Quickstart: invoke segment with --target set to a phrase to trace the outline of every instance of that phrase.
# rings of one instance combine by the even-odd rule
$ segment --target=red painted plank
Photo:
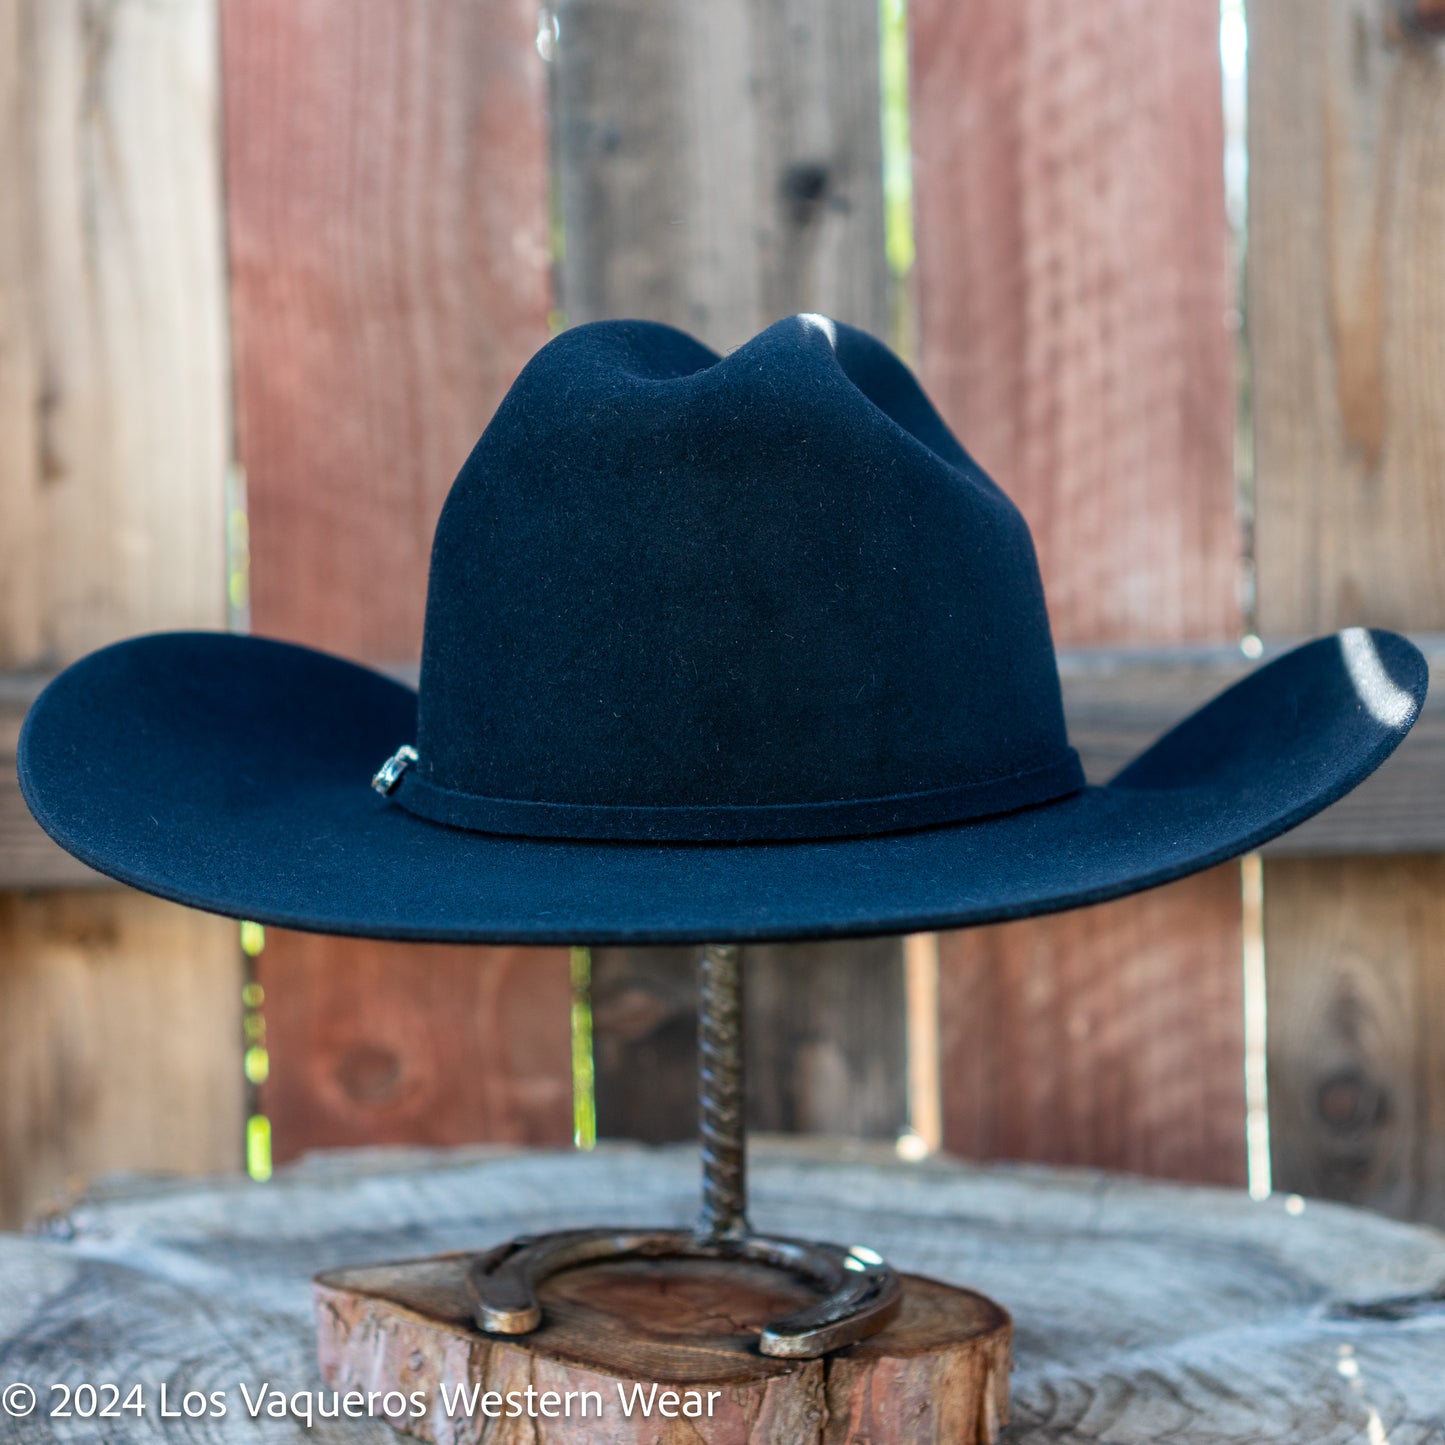
[[[250,495],[254,627],[376,661],[418,656],[427,565],[434,521],[452,479],[521,364],[545,340],[549,287],[545,200],[545,75],[535,47],[535,8],[518,0],[366,0],[228,0],[223,6],[225,148],[239,446]]]
[[[278,1162],[313,1147],[409,1143],[445,1145],[473,1141],[556,1144],[571,1138],[572,1084],[563,1062],[569,1057],[569,979],[564,951],[516,948],[481,949],[435,946],[401,949],[391,944],[269,933],[261,961],[271,1074],[264,1091]]]
[[[1237,636],[1239,551],[1232,480],[1233,394],[1216,0],[1186,0],[1164,7],[1135,0],[1060,5],[1038,0],[914,0],[912,50],[922,369],[931,392],[969,447],[1022,507],[1036,539],[1058,643],[1197,641]]]
[[[536,10],[521,0],[226,0],[222,7],[224,126],[239,457],[248,478],[253,628],[377,662],[418,656],[431,534],[449,483],[518,369],[545,338],[550,289],[546,225],[545,73],[535,46]],[[564,1140],[571,1135],[566,956],[560,951],[436,950],[271,934],[260,962],[274,1071],[263,1093],[280,1158],[323,1144],[417,1140]]]
[[[915,0],[910,4],[921,369],[932,395],[970,448],[1023,508],[1035,535],[1058,643],[1219,641],[1239,634],[1239,552],[1232,472],[1233,390],[1216,0],[1188,0],[1166,7],[1128,0],[1065,6],[1034,0]],[[944,939],[940,977],[945,1142],[957,1151],[1127,1167],[1197,1179],[1240,1180],[1245,1169],[1238,873],[1228,870],[1098,910]]]
[[[1226,1184],[1244,1181],[1245,1107],[1241,1033],[1240,891],[1237,867],[1224,866],[1178,886],[1076,913],[944,936],[940,939],[940,1003],[945,1101],[944,1144],[950,1151],[974,1158],[1004,1157],[1119,1169],[1177,1179]]]

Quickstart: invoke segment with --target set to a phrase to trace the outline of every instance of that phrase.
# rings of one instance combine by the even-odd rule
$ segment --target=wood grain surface
[[[1233,392],[1216,3],[1198,0],[1162,8],[1133,0],[1060,7],[1041,0],[914,0],[910,7],[921,374],[954,431],[1020,506],[1034,534],[1058,644],[1151,645],[1231,641],[1242,629],[1232,456]],[[1239,889],[1220,878],[1189,879],[1145,900],[945,942],[941,983],[945,1139],[992,1154],[1186,1169],[1189,1178],[1239,1179],[1242,1169],[1242,1040]],[[979,1048],[1000,1070],[987,1090],[1008,1125],[981,1120],[971,1048]],[[1176,1050],[1218,1071],[1215,1079],[1179,1087],[1166,1060]],[[1198,1110],[1206,1097],[1225,1108],[1218,1124],[1203,1125]],[[1050,1112],[1067,1099],[1071,1128]],[[994,1015],[970,1013],[986,995]]]
[[[555,68],[554,118],[558,193],[565,239],[559,300],[569,325],[621,314],[664,321],[691,331],[714,348],[732,349],[781,316],[813,309],[886,336],[889,320],[883,210],[877,7],[866,0],[720,0],[707,6],[662,8],[641,0],[564,0],[555,8],[560,31]]]
[[[1283,1188],[1325,1197],[1360,1201],[1403,1218],[1445,1221],[1445,1052],[1437,1039],[1445,1009],[1445,969],[1440,966],[1440,940],[1445,937],[1445,899],[1437,856],[1295,861],[1269,863],[1266,882],[1265,945],[1268,967],[1270,1106],[1272,1151],[1277,1183]]]
[[[32,817],[20,793],[16,767],[17,740],[27,711],[53,674],[48,671],[0,672],[0,889],[19,889],[109,885],[109,881],[52,843]]]
[[[676,324],[717,349],[731,349],[783,315],[813,309],[886,336],[889,329],[889,277],[884,247],[877,6],[874,0],[723,0],[703,6],[661,7],[639,0],[565,0],[559,7],[553,109],[557,187],[565,242],[559,302],[569,325],[615,316],[640,316]],[[907,1122],[902,945],[898,943],[750,950],[753,1116],[789,1128],[895,1135]],[[599,1126],[604,1133],[659,1142],[695,1133],[694,1018],[690,955],[684,950],[599,950],[593,964]]]
[[[343,0],[227,0],[222,6],[222,53],[238,444],[249,493],[252,626],[372,662],[418,656],[432,530],[451,481],[515,374],[546,337],[549,278],[546,225],[544,76],[533,8],[516,0],[347,3]],[[281,1158],[314,1146],[412,1137],[447,1143],[491,1137],[561,1141],[571,1135],[567,960],[564,951],[454,951],[298,937],[271,930],[261,959],[272,1073],[261,1095]]]
[[[940,936],[940,1008],[945,1087],[944,1148],[965,1156],[1093,1165],[1180,1180],[1234,1184],[1245,1180],[1245,1104],[1240,1029],[1239,869],[1228,865],[1203,874],[1189,891],[1165,889],[1069,915]],[[1228,972],[1217,961],[1232,954],[1237,966]]]
[[[213,0],[189,0],[159,8],[134,0],[98,7],[74,1],[8,0],[0,9],[0,164],[7,203],[0,212],[0,600],[0,667],[54,666],[129,633],[178,626],[224,626],[226,615],[223,483],[230,435]]]
[[[1035,539],[1058,643],[1219,641],[1239,634],[1239,546],[1232,481],[1233,399],[1217,3],[1185,0],[1162,9],[1139,0],[1060,6],[1044,0],[917,0],[911,5],[920,354],[924,382],[963,442],[1024,511]]]
[[[895,1139],[908,1123],[906,1094],[908,1043],[902,1011],[892,1007],[899,943],[887,938],[827,943],[750,945],[745,951],[748,1126],[772,1132]],[[695,950],[686,948],[595,949],[592,954],[594,1051],[598,1076],[597,1126],[600,1137],[645,1137],[650,1143],[691,1139],[698,1133]]]
[[[1249,297],[1254,379],[1259,625],[1305,631],[1347,624],[1439,629],[1445,620],[1445,270],[1445,67],[1438,43],[1395,26],[1387,8],[1263,0],[1251,9],[1251,221]],[[1441,954],[1445,860],[1437,854],[1408,860],[1267,864],[1264,881],[1270,1028],[1271,1139],[1278,1187],[1313,1190],[1407,1215],[1445,1222],[1445,1160],[1438,1145],[1445,1113],[1445,1052],[1437,1022],[1445,993],[1445,960]],[[1445,790],[1437,786],[1420,804],[1445,813]]]
[[[112,1171],[214,1172],[241,1167],[244,1087],[240,1056],[241,1022],[240,952],[233,924],[120,889],[107,891],[0,894],[0,1220],[11,1226],[67,1201],[97,1173]]]
[[[1438,630],[1445,618],[1445,427],[1439,400],[1445,381],[1445,279],[1439,263],[1445,236],[1445,66],[1437,43],[1406,38],[1387,23],[1386,8],[1264,0],[1252,21],[1250,315],[1258,486],[1256,530],[1261,628],[1305,631],[1360,624]]]
[[[1445,1235],[1314,1201],[1251,1201],[1238,1191],[1188,1188],[1084,1171],[871,1163],[880,1148],[844,1164],[834,1151],[755,1148],[752,1173],[758,1223],[785,1234],[869,1243],[901,1269],[979,1291],[1006,1307],[1015,1323],[1010,1440],[1018,1445],[1302,1445],[1431,1441],[1444,1417]],[[235,1179],[201,1185],[131,1184],[76,1208],[44,1238],[0,1237],[0,1359],[7,1377],[45,1391],[52,1380],[113,1379],[144,1383],[153,1409],[162,1381],[173,1399],[192,1389],[225,1391],[227,1417],[185,1423],[184,1438],[198,1445],[256,1441],[395,1440],[382,1421],[251,1420],[237,1386],[320,1391],[310,1277],[320,1271],[487,1246],[520,1232],[628,1221],[682,1227],[697,1205],[697,1166],[692,1150],[602,1149],[590,1155],[382,1151],[317,1159],[260,1187]],[[155,1416],[107,1421],[107,1445],[154,1442],[162,1431]],[[0,1421],[0,1440],[45,1439],[60,1423]]]
[[[239,450],[250,499],[251,593],[254,628],[374,662],[419,656],[428,561],[435,519],[455,475],[521,365],[545,341],[549,288],[546,218],[544,73],[535,46],[536,14],[523,0],[443,0],[419,7],[404,0],[222,0],[227,200]]]
[[[696,949],[684,947],[591,950],[591,995],[597,1135],[605,1139],[645,1138],[651,1144],[696,1138],[698,1129]],[[752,1092],[759,1088],[758,1074],[749,1072]],[[745,1020],[750,1027],[753,1016],[749,1007]]]
[[[1002,1309],[975,1293],[905,1274],[901,1310],[881,1332],[842,1352],[812,1360],[778,1360],[757,1353],[755,1336],[769,1322],[804,1307],[815,1297],[799,1282],[777,1271],[736,1261],[632,1260],[570,1270],[540,1287],[545,1323],[533,1334],[513,1339],[483,1336],[471,1324],[475,1297],[466,1278],[473,1253],[327,1272],[315,1284],[321,1376],[335,1389],[422,1391],[427,1400],[475,1386],[504,1393],[530,1387],[555,1394],[550,1417],[527,1422],[536,1445],[860,1445],[906,1436],[911,1445],[993,1445],[1007,1416],[1010,1324]],[[410,1425],[410,1432],[437,1445],[482,1445],[516,1436],[500,1405],[494,1413],[434,1411]],[[622,1408],[638,1387],[671,1391],[670,1420],[658,1409]]]
[[[1239,647],[1208,646],[1123,649],[1065,649],[1060,656],[1060,672],[1070,735],[1091,781],[1106,781],[1176,722],[1257,667],[1266,665],[1295,642],[1261,641],[1258,660],[1247,660]],[[1410,636],[1427,658],[1431,687],[1415,726],[1388,761],[1357,788],[1323,812],[1262,848],[1266,857],[1425,852],[1445,850],[1445,634],[1413,632]]]
[[[76,1],[6,0],[0,7],[0,521],[0,668],[54,669],[89,649],[138,631],[225,624],[224,480],[230,437],[213,0],[93,5]],[[240,1157],[240,955],[233,924],[192,916],[158,900],[59,894],[43,898],[0,896],[0,1217],[10,1224],[101,1167],[216,1169]],[[50,867],[25,881],[69,887],[87,875],[49,849]]]
[[[264,969],[270,1074],[263,1094],[279,1158],[290,1158],[319,1143],[334,1146],[386,1143],[445,1144],[463,1139],[529,1143],[565,1141],[572,1133],[569,1024],[570,986],[565,949],[422,946],[407,949],[368,940],[352,940],[343,951],[335,941],[319,935],[290,935],[279,957]]]

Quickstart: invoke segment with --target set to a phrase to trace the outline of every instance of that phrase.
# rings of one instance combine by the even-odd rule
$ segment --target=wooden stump
[[[757,1328],[811,1298],[804,1286],[764,1266],[697,1260],[627,1260],[575,1269],[542,1285],[546,1323],[532,1335],[507,1338],[482,1334],[471,1325],[466,1273],[471,1254],[455,1254],[404,1263],[333,1271],[315,1280],[321,1373],[333,1390],[399,1391],[408,1398],[408,1415],[392,1420],[397,1428],[438,1445],[519,1440],[620,1445],[861,1445],[993,1442],[1007,1413],[1011,1323],[1003,1310],[982,1295],[905,1274],[903,1307],[894,1322],[871,1339],[819,1360],[791,1361],[763,1357],[754,1346]]]

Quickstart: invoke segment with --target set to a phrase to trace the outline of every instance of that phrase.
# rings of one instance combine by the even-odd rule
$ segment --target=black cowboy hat
[[[254,637],[186,633],[143,637],[98,651],[59,675],[29,712],[18,751],[23,794],[45,831],[87,864],[143,890],[211,911],[302,929],[388,938],[531,943],[782,939],[942,928],[1032,915],[1109,899],[1178,878],[1255,847],[1337,800],[1387,758],[1414,721],[1426,689],[1426,664],[1412,644],[1390,633],[1352,630],[1312,642],[1260,669],[1182,722],[1104,786],[1088,786],[1068,742],[1045,603],[1030,535],[1019,512],[950,434],[906,368],[875,339],[806,315],[780,322],[725,358],[656,323],[604,322],[563,333],[525,367],[459,475],[435,531],[419,692],[324,653]]]

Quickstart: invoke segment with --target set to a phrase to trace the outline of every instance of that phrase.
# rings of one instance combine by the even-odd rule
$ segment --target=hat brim
[[[24,797],[47,834],[91,867],[147,892],[214,913],[303,930],[386,939],[534,944],[784,940],[944,929],[1043,914],[1120,897],[1186,876],[1246,851],[1295,826],[1348,791],[1390,755],[1415,719],[1426,690],[1427,664],[1411,643],[1391,633],[1353,630],[1307,644],[1262,667],[1187,718],[1106,785],[1011,814],[900,833],[822,841],[668,844],[534,840],[461,831],[417,818],[368,787],[372,771],[415,732],[416,694],[383,675],[323,653],[261,638],[195,633],[152,635],[104,648],[57,676],[31,709],[19,743],[19,774]]]

